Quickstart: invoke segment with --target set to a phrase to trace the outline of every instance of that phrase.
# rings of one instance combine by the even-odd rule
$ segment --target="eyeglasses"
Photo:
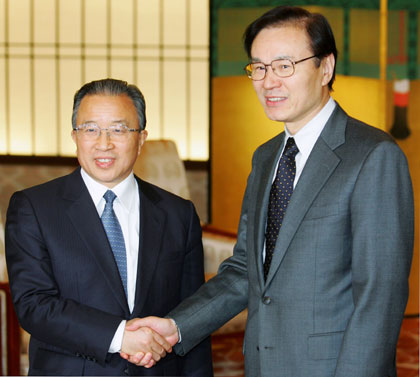
[[[296,61],[286,58],[278,59],[274,60],[269,64],[265,64],[261,62],[250,63],[245,66],[244,69],[248,77],[254,81],[259,81],[264,79],[267,71],[267,67],[271,66],[273,73],[282,78],[289,77],[293,75],[295,71],[295,65],[318,56],[319,55],[315,55]]]
[[[99,138],[102,132],[106,132],[108,136],[112,139],[117,140],[123,140],[128,137],[129,134],[133,132],[141,132],[141,129],[133,129],[128,127],[124,124],[113,124],[106,128],[101,128],[95,123],[84,123],[73,129],[80,136],[87,140],[95,140]]]

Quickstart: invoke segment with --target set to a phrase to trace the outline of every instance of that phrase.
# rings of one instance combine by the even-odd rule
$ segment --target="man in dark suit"
[[[248,313],[244,344],[245,374],[250,377],[262,376],[273,377],[373,377],[396,376],[396,345],[408,295],[408,283],[413,247],[413,194],[406,158],[389,134],[349,117],[330,96],[335,74],[337,54],[333,33],[325,17],[296,7],[278,7],[266,13],[249,25],[245,33],[245,47],[250,60],[245,70],[268,117],[285,123],[285,131],[259,147],[255,152],[243,202],[234,255],[221,264],[218,275],[167,315],[170,319],[147,318],[132,324],[130,330],[142,326],[150,326],[176,345],[175,352],[182,355],[246,306]],[[129,360],[141,363],[141,358],[134,355]]]
[[[209,338],[202,342],[183,359],[171,352],[160,364],[154,364],[172,348],[160,335],[149,329],[142,328],[135,332],[124,329],[133,318],[149,315],[164,316],[184,299],[194,293],[204,281],[203,258],[200,223],[192,203],[141,180],[133,174],[132,168],[147,136],[144,98],[138,88],[120,80],[107,79],[87,83],[75,94],[72,121],[73,128],[72,135],[81,167],[69,175],[16,193],[12,196],[8,210],[6,226],[6,255],[12,295],[17,314],[22,327],[31,334],[29,353],[29,375],[153,375],[212,376],[211,348]],[[130,353],[141,352],[146,367],[136,366],[119,357],[119,351]]]

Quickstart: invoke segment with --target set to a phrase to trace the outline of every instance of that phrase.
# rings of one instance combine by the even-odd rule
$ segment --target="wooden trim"
[[[184,160],[184,165],[187,171],[188,170],[201,170],[208,171],[209,169],[209,161],[198,161],[188,160]]]
[[[217,235],[228,237],[236,239],[237,238],[237,234],[233,232],[228,231],[217,228],[211,225],[203,225],[202,227],[202,231],[205,232],[212,234]]]
[[[38,165],[43,165],[58,166],[60,165],[77,167],[79,165],[77,157],[69,157],[47,156],[36,156],[28,155],[30,156],[14,155],[0,155],[0,164],[15,164]],[[193,170],[197,171],[201,170],[208,171],[209,167],[209,161],[203,161],[183,160],[186,170]]]
[[[77,167],[79,165],[76,157],[67,157],[45,156],[30,156],[0,155],[0,164],[11,164],[34,165],[43,165],[58,166],[60,165]]]

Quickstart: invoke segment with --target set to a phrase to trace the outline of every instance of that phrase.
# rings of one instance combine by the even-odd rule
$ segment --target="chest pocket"
[[[333,204],[329,204],[321,206],[312,206],[308,211],[304,218],[304,220],[311,220],[323,218],[332,216],[336,216],[340,214],[340,206],[337,202]]]

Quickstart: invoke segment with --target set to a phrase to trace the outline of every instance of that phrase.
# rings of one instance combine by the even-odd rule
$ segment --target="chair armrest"
[[[203,234],[202,238],[203,242],[204,256],[204,264],[206,276],[206,279],[210,278],[216,274],[219,266],[224,260],[232,255],[234,246],[236,242],[236,234],[225,232],[207,225],[202,227]]]
[[[220,263],[233,254],[233,249],[236,242],[236,234],[228,232],[207,225],[202,227],[203,233],[204,260],[206,281],[213,277],[217,272]],[[244,332],[247,318],[247,309],[246,309],[240,313],[229,321],[213,334],[237,333]]]

